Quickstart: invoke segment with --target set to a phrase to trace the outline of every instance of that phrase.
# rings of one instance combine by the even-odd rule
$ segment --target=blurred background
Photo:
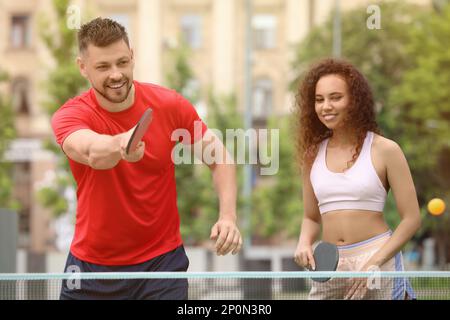
[[[259,165],[239,166],[239,217],[246,244],[244,252],[239,256],[216,257],[210,249],[209,232],[218,215],[218,202],[213,190],[210,172],[205,166],[179,165],[176,170],[182,235],[191,261],[190,271],[297,270],[292,258],[299,234],[303,214],[300,179],[295,156],[295,134],[292,120],[298,82],[313,61],[332,56],[346,58],[358,67],[368,79],[375,93],[377,118],[385,136],[398,142],[406,155],[413,175],[423,219],[422,228],[403,250],[408,270],[450,270],[450,225],[448,208],[450,191],[450,1],[414,0],[405,1],[293,0],[45,0],[0,1],[0,272],[62,272],[73,234],[76,209],[76,187],[69,170],[67,160],[53,139],[49,118],[65,101],[88,88],[75,63],[77,51],[76,26],[98,16],[108,17],[121,23],[127,29],[136,57],[135,79],[175,88],[190,100],[209,127],[224,131],[228,128],[280,129],[279,172],[272,176],[260,176]],[[385,209],[386,221],[394,230],[400,219],[391,193]],[[442,198],[448,207],[440,216],[428,214],[427,203],[433,198]]]

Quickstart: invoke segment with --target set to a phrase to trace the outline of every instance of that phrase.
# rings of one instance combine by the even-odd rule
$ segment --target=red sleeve
[[[185,98],[178,93],[176,96],[178,127],[188,130],[190,134],[191,140],[190,142],[182,141],[184,143],[188,143],[192,144],[196,142],[202,138],[204,134],[208,129],[206,125],[199,116],[194,106]]]
[[[89,121],[89,117],[87,113],[83,111],[82,107],[78,106],[64,106],[56,111],[52,117],[51,123],[52,127],[57,143],[62,146],[65,139],[72,133],[81,129],[90,129]]]

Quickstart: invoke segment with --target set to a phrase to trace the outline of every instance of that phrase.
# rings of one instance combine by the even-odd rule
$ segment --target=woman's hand
[[[350,280],[350,287],[343,299],[358,300],[364,299],[367,293],[368,289],[372,290],[373,289],[381,289],[379,288],[373,288],[368,286],[372,279],[373,275],[368,277],[358,278],[354,278]],[[369,261],[370,262],[366,263],[360,271],[363,272],[372,272],[374,275],[379,277],[379,273],[378,275],[377,272],[381,271],[379,266]]]
[[[312,246],[310,245],[299,243],[295,252],[294,257],[294,261],[300,266],[306,268],[310,270],[315,270],[315,262],[314,260]]]

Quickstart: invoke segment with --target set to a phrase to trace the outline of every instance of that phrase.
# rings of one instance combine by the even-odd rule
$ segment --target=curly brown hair
[[[362,74],[350,63],[346,61],[328,58],[320,61],[312,67],[306,74],[298,89],[296,97],[296,110],[297,152],[301,170],[305,164],[311,165],[317,153],[319,144],[325,139],[332,136],[332,130],[328,129],[320,120],[317,115],[315,109],[315,95],[316,85],[321,77],[332,74],[341,76],[346,82],[348,87],[350,98],[350,105],[348,117],[346,120],[346,126],[354,131],[357,143],[355,152],[352,158],[348,163],[348,168],[357,158],[361,149],[367,132],[372,131],[381,135],[376,119],[374,108],[374,100],[372,92],[368,82]]]

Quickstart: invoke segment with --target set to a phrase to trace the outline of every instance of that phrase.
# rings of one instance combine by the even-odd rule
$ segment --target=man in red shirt
[[[91,89],[66,102],[52,117],[52,126],[57,142],[68,157],[71,170],[77,184],[77,211],[75,233],[65,271],[96,272],[119,272],[186,271],[189,263],[183,245],[179,230],[180,223],[176,200],[175,168],[171,155],[176,142],[170,138],[175,130],[183,129],[190,133],[191,141],[181,141],[188,144],[200,144],[204,147],[211,143],[222,150],[226,158],[223,162],[209,165],[220,204],[219,220],[211,229],[211,239],[216,241],[215,247],[218,255],[235,254],[241,249],[242,239],[236,224],[236,173],[234,164],[222,143],[202,122],[191,103],[173,90],[133,80],[134,56],[125,30],[120,24],[108,19],[98,18],[82,26],[78,34],[80,55],[77,61],[81,73],[91,83]],[[80,287],[72,288],[64,281],[60,299],[97,299],[101,298],[148,299],[187,299],[187,279],[169,280],[115,280],[110,282],[90,280],[83,280]],[[136,124],[145,110],[151,107],[153,119],[146,133],[136,149],[127,154],[125,148]],[[199,123],[201,130],[193,130]]]

